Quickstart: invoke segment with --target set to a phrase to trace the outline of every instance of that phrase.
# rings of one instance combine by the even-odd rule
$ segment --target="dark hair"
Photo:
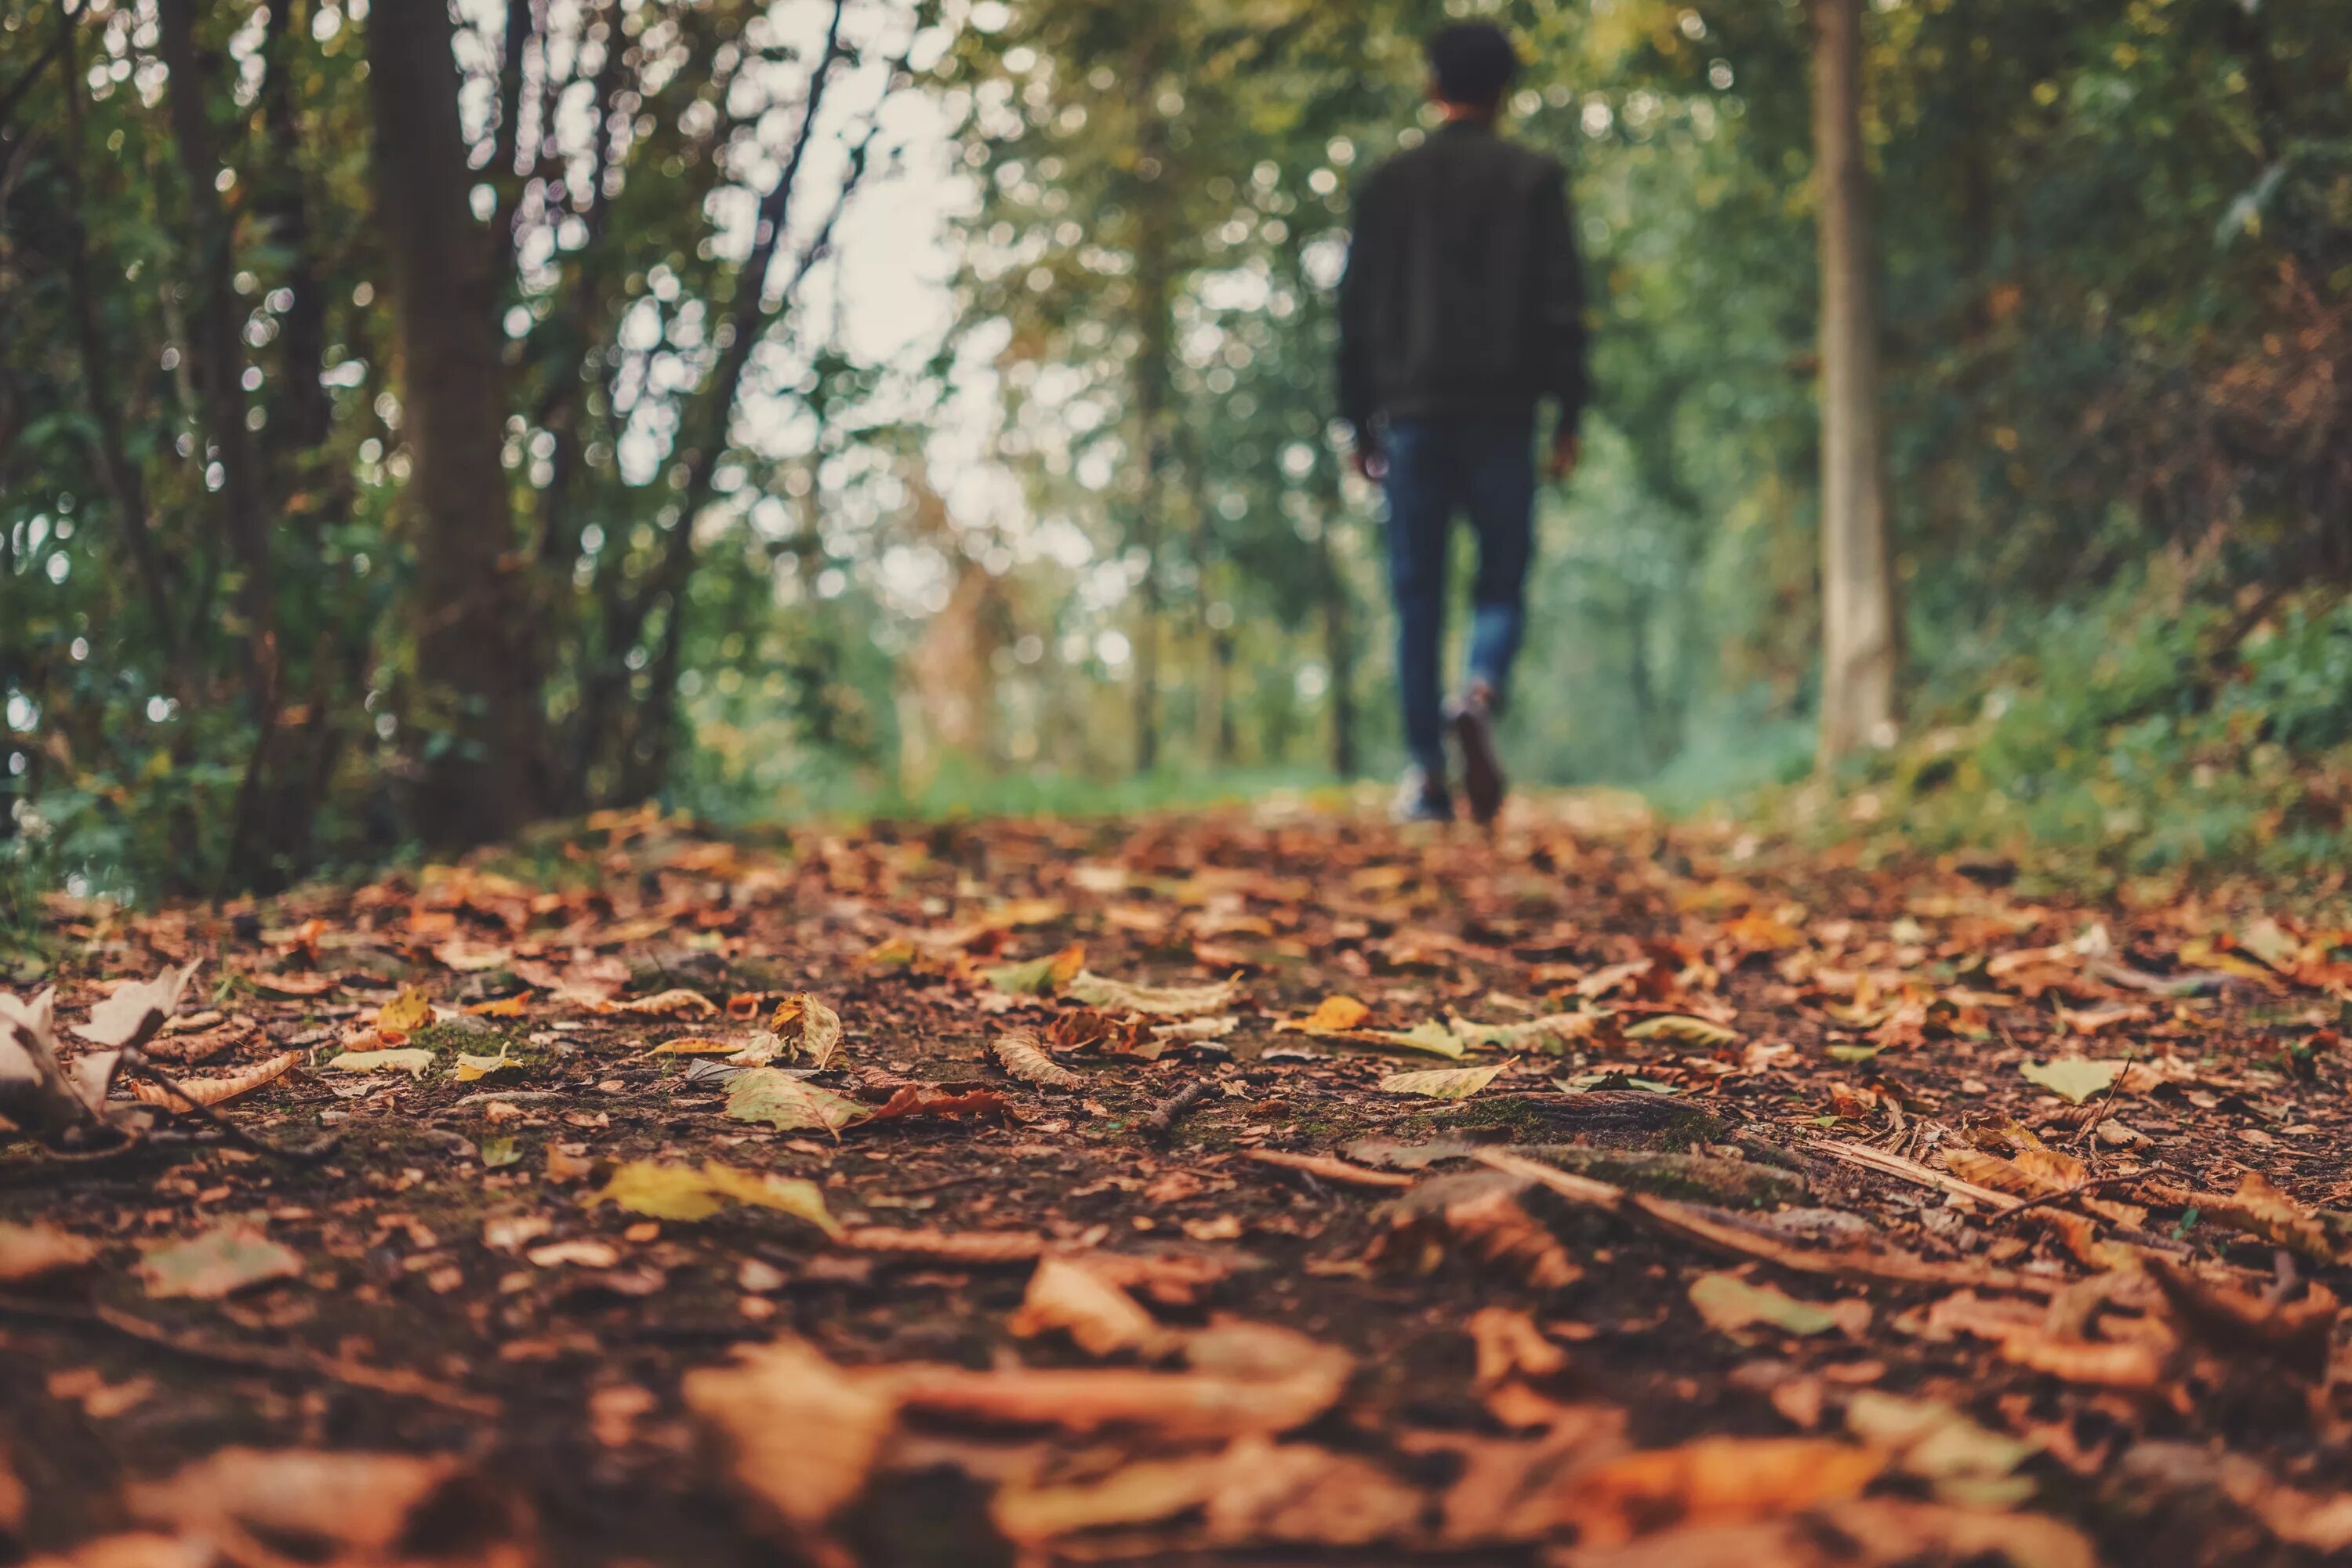
[[[1449,25],[1429,37],[1424,50],[1438,98],[1448,103],[1488,108],[1498,103],[1517,75],[1520,62],[1511,42],[1501,29],[1491,23],[1471,22]]]

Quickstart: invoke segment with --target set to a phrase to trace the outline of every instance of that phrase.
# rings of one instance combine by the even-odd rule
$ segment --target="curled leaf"
[[[287,1051],[243,1071],[213,1077],[175,1079],[178,1094],[143,1079],[130,1083],[130,1093],[143,1102],[176,1111],[192,1110],[191,1101],[202,1106],[217,1105],[276,1080],[303,1060],[302,1051]]]
[[[1065,1089],[1077,1088],[1083,1080],[1076,1073],[1055,1063],[1043,1050],[1035,1036],[1027,1030],[1012,1031],[999,1037],[994,1046],[995,1054],[1005,1071],[1018,1079],[1045,1087]]]
[[[182,967],[167,970],[151,981],[129,982],[118,986],[92,1010],[88,1021],[71,1031],[79,1037],[102,1047],[125,1047],[139,1045],[154,1033],[174,1012],[200,962],[193,960]]]

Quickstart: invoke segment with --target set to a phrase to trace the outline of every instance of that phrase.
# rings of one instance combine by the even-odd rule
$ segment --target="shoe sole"
[[[1453,730],[1464,756],[1464,791],[1473,820],[1482,826],[1490,825],[1499,814],[1507,786],[1488,716],[1473,709],[1466,709],[1454,716]]]

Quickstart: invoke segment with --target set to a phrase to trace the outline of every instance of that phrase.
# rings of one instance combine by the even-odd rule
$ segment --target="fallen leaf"
[[[152,980],[123,983],[93,1008],[87,1022],[73,1028],[74,1036],[101,1047],[130,1047],[143,1043],[173,1015],[201,962],[193,960],[183,966],[167,970]]]
[[[402,1071],[419,1078],[431,1068],[434,1059],[433,1051],[421,1047],[398,1048],[345,1052],[325,1063],[327,1069],[352,1072]]]
[[[429,1024],[434,1016],[434,1007],[429,996],[420,988],[413,985],[402,988],[393,1001],[383,1005],[376,1015],[375,1026],[379,1032],[406,1036]]]
[[[1160,1371],[1123,1368],[1000,1368],[974,1372],[957,1367],[919,1365],[892,1369],[891,1377],[903,1406],[953,1419],[1049,1426],[1081,1434],[1120,1426],[1152,1430],[1172,1440],[1198,1441],[1295,1430],[1334,1405],[1353,1371],[1353,1360],[1345,1352],[1274,1325],[1228,1321],[1193,1331],[1184,1339],[1185,1371]]]
[[[827,1208],[821,1189],[806,1180],[746,1171],[714,1161],[697,1167],[643,1160],[625,1163],[614,1169],[604,1188],[584,1200],[589,1207],[610,1201],[622,1209],[653,1217],[689,1222],[707,1218],[737,1203],[782,1211],[809,1221],[830,1235],[839,1235],[840,1227]]]
[[[1406,1031],[1357,1029],[1341,1032],[1339,1037],[1363,1043],[1403,1049],[1449,1059],[1460,1059],[1467,1053],[1465,1042],[1444,1025],[1433,1020],[1427,1020]]]
[[[1014,1335],[1031,1337],[1064,1331],[1079,1349],[1098,1357],[1132,1350],[1151,1357],[1169,1352],[1181,1342],[1181,1336],[1161,1327],[1129,1294],[1077,1259],[1049,1256],[1041,1258],[1030,1279],[1022,1307],[1006,1322]]]
[[[687,1037],[675,1039],[655,1046],[649,1054],[659,1055],[719,1056],[731,1055],[742,1048],[742,1042],[699,1037]]]
[[[220,1104],[278,1079],[304,1059],[304,1052],[288,1050],[240,1072],[213,1077],[174,1079],[177,1094],[142,1078],[129,1084],[130,1093],[143,1102],[176,1111],[192,1110],[190,1103],[208,1107]]]
[[[1082,971],[1066,983],[1066,994],[1083,1004],[1106,1010],[1181,1016],[1217,1013],[1230,1005],[1239,991],[1239,981],[1233,979],[1202,984],[1166,986],[1138,985]]]
[[[1000,1092],[983,1088],[954,1093],[921,1086],[905,1086],[896,1089],[887,1102],[872,1109],[871,1121],[881,1121],[905,1117],[933,1116],[954,1119],[969,1116],[988,1116],[1002,1119],[1010,1115],[1009,1103]]]
[[[1738,1037],[1736,1031],[1722,1025],[1691,1016],[1669,1014],[1653,1016],[1623,1027],[1622,1032],[1627,1038],[1643,1041],[1663,1040],[1700,1048],[1717,1048],[1736,1043]]]
[[[1017,1079],[1048,1088],[1069,1089],[1079,1087],[1083,1080],[1078,1074],[1054,1062],[1043,1050],[1034,1033],[1019,1029],[1000,1036],[994,1045],[995,1056],[1006,1072]]]
[[[646,997],[611,1004],[610,1010],[638,1016],[667,1017],[715,1016],[719,1008],[701,993],[683,988],[672,988]]]
[[[1300,1018],[1283,1020],[1275,1025],[1277,1031],[1296,1031],[1312,1034],[1336,1034],[1358,1028],[1370,1016],[1370,1009],[1360,1000],[1347,994],[1334,994],[1323,998],[1308,1015]]]
[[[471,1468],[459,1457],[229,1447],[195,1461],[162,1481],[131,1483],[123,1493],[131,1515],[145,1522],[210,1539],[226,1550],[208,1562],[384,1563],[415,1562],[408,1549],[412,1535],[428,1528],[435,1561],[488,1567],[527,1560],[521,1517],[483,1472]]]
[[[1466,1099],[1486,1087],[1494,1079],[1512,1065],[1514,1060],[1475,1068],[1436,1069],[1393,1074],[1381,1079],[1377,1087],[1384,1092],[1416,1095],[1445,1100]]]
[[[1472,1314],[1466,1326],[1475,1350],[1475,1383],[1480,1389],[1491,1388],[1516,1378],[1549,1379],[1566,1370],[1567,1353],[1545,1335],[1524,1310],[1489,1305]]]
[[[983,971],[984,977],[996,990],[1016,995],[1050,995],[1080,973],[1084,967],[1085,951],[1082,945],[1073,945],[1056,953],[1025,963],[999,966]]]
[[[1736,1337],[1757,1323],[1765,1323],[1796,1335],[1809,1336],[1832,1331],[1838,1326],[1838,1317],[1823,1308],[1794,1299],[1772,1286],[1754,1284],[1733,1273],[1718,1271],[1702,1275],[1688,1287],[1687,1297],[1711,1327]]]
[[[455,1080],[461,1082],[475,1081],[494,1072],[523,1067],[523,1063],[512,1059],[509,1054],[509,1046],[502,1042],[498,1055],[493,1057],[465,1053],[457,1053],[452,1075]]]
[[[214,1300],[268,1280],[300,1276],[303,1263],[299,1255],[251,1228],[230,1224],[190,1239],[164,1245],[147,1251],[137,1268],[149,1297]]]
[[[873,1118],[869,1107],[769,1067],[752,1067],[737,1076],[730,1085],[724,1114],[734,1121],[764,1122],[782,1131],[823,1130],[836,1136],[842,1129]]]
[[[99,1254],[97,1242],[42,1224],[26,1225],[0,1222],[0,1284],[16,1284],[73,1269],[87,1264]]]
[[[514,952],[510,947],[457,938],[454,938],[436,946],[433,951],[436,960],[452,970],[461,973],[484,973],[503,968],[511,961]]]
[[[1987,1429],[1953,1406],[1935,1400],[1907,1399],[1872,1389],[1858,1389],[1850,1396],[1844,1412],[1848,1428],[1862,1443],[1892,1455],[1896,1469],[1937,1484],[1939,1494],[1950,1501],[2003,1505],[2022,1501],[2033,1489],[2032,1481],[2011,1474],[2035,1452],[2033,1445]]]
[[[1548,1226],[1529,1213],[1524,1203],[1530,1184],[1521,1178],[1476,1173],[1434,1178],[1422,1184],[1386,1211],[1391,1229],[1375,1242],[1369,1256],[1375,1262],[1429,1273],[1451,1252],[1460,1252],[1483,1264],[1514,1274],[1539,1290],[1558,1290],[1581,1279],[1582,1272]]]
[[[618,1250],[606,1243],[585,1239],[573,1239],[551,1243],[530,1250],[525,1256],[535,1267],[549,1268],[569,1265],[595,1268],[611,1268],[618,1263],[620,1257]]]
[[[739,1352],[734,1363],[689,1371],[681,1383],[682,1400],[697,1420],[718,1438],[733,1484],[761,1508],[774,1534],[821,1568],[851,1568],[856,1560],[830,1540],[825,1528],[865,1488],[897,1423],[898,1402],[888,1379],[845,1372],[806,1342],[789,1338]]]
[[[1557,1518],[1578,1526],[1580,1546],[1597,1547],[1625,1542],[1671,1523],[1724,1523],[1790,1514],[1857,1496],[1887,1465],[1886,1456],[1864,1447],[1812,1437],[1748,1438],[1706,1437],[1672,1448],[1638,1453],[1611,1461],[1570,1479],[1559,1495]]]
[[[2079,1104],[2107,1090],[2124,1072],[2124,1062],[2080,1058],[2061,1058],[2046,1063],[2029,1061],[2020,1064],[2019,1071],[2025,1079],[2061,1096],[2071,1103]]]

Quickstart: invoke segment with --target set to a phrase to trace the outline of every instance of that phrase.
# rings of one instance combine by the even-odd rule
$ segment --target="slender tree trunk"
[[[1171,163],[1170,128],[1157,103],[1162,51],[1159,22],[1147,18],[1145,40],[1138,54],[1132,88],[1140,104],[1137,138],[1138,215],[1133,300],[1138,346],[1130,366],[1131,393],[1142,459],[1131,540],[1145,560],[1133,635],[1135,765],[1137,773],[1150,773],[1160,762],[1158,684],[1164,603],[1161,561],[1169,483],[1173,343],[1174,199],[1176,185]]]
[[[242,384],[245,361],[239,328],[247,314],[236,297],[230,223],[216,183],[221,173],[207,108],[207,83],[194,32],[194,0],[160,0],[157,8],[171,117],[192,223],[195,274],[188,346],[205,440],[221,469],[219,505],[229,552],[240,575],[238,607],[244,621],[248,684],[262,749],[267,750],[277,696],[277,655],[269,540]]]
[[[451,22],[439,0],[374,5],[367,26],[378,226],[390,257],[404,428],[413,468],[406,495],[415,553],[415,606],[418,690],[409,713],[422,755],[416,827],[430,842],[451,845],[485,842],[510,835],[533,811],[532,776],[541,740],[534,647],[501,448],[506,412],[490,253],[468,211],[469,172],[460,128]]]
[[[1899,650],[1888,528],[1868,183],[1860,132],[1862,0],[1811,0],[1814,63],[1813,124],[1816,147],[1821,271],[1823,659],[1819,758],[1825,766],[1865,745],[1881,744],[1892,738]]]
[[[80,363],[79,381],[99,462],[97,467],[169,667],[168,676],[176,682],[186,677],[173,605],[173,575],[155,537],[142,474],[131,458],[125,437],[123,410],[113,372],[115,359],[100,319],[94,287],[96,270],[81,211],[88,198],[83,180],[82,81],[72,33],[79,18],[59,10],[58,47],[63,59],[61,85],[66,123],[58,160],[69,209],[63,216],[67,279]]]

